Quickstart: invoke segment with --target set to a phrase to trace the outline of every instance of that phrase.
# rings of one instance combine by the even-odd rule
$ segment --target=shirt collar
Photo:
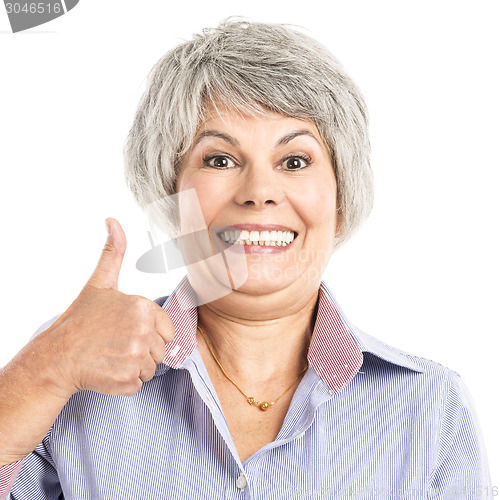
[[[346,317],[334,296],[325,283],[322,280],[320,288],[320,305],[322,297],[327,310],[331,308],[331,315],[336,317],[337,314],[342,326],[338,329],[349,333],[361,352],[366,352],[376,356],[376,357],[389,363],[421,373],[424,373],[424,363],[420,363],[418,358],[387,344],[376,338],[366,333],[356,326],[348,321]]]
[[[410,356],[370,336],[348,322],[345,316],[333,295],[325,283],[321,281],[319,292],[318,310],[307,357],[309,364],[331,391],[337,393],[356,375],[363,363],[363,352],[368,352],[387,362],[418,372],[424,371]],[[173,341],[166,345],[164,363],[174,369],[178,369],[197,347],[196,334],[198,319],[196,295],[186,275],[172,293],[161,305],[169,315],[175,327],[175,333]]]

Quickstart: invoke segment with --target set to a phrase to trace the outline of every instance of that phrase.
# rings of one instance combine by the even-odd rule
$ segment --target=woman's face
[[[328,149],[313,123],[269,112],[266,117],[253,117],[223,108],[218,113],[211,109],[199,128],[192,147],[182,160],[176,185],[178,193],[194,188],[209,235],[212,255],[234,252],[238,259],[225,259],[225,266],[245,266],[245,273],[240,269],[228,270],[245,277],[235,286],[236,279],[231,280],[231,289],[257,295],[292,287],[297,291],[317,287],[334,247],[337,224],[336,182]],[[189,227],[188,218],[195,217],[192,203],[180,205],[181,226]]]

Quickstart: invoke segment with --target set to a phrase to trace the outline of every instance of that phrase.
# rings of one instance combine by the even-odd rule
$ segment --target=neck
[[[251,381],[254,386],[264,385],[272,381],[281,380],[292,380],[307,364],[307,354],[316,316],[316,310],[318,299],[318,289],[307,294],[301,294],[298,301],[280,301],[280,292],[266,296],[254,296],[235,291],[222,299],[198,307],[198,321],[219,362],[227,373],[237,381]],[[202,336],[198,334],[198,344],[205,360],[211,356]]]

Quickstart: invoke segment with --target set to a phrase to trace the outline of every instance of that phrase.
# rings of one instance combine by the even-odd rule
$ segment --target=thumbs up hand
[[[90,390],[106,394],[131,396],[138,392],[144,382],[153,378],[157,365],[164,361],[165,345],[174,339],[174,326],[166,311],[149,299],[138,295],[128,295],[118,291],[118,280],[126,247],[126,239],[122,228],[116,219],[106,219],[110,232],[96,268],[88,281],[72,304],[43,334],[54,357],[51,361],[54,365],[55,377],[58,381],[58,386],[69,396],[81,390]]]

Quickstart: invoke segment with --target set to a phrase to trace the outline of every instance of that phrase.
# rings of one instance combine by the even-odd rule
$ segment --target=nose
[[[260,210],[270,205],[277,205],[281,203],[285,197],[285,193],[278,173],[274,171],[272,166],[266,163],[260,162],[258,166],[254,164],[247,164],[245,175],[243,175],[234,200],[240,205],[249,207],[253,207]]]

